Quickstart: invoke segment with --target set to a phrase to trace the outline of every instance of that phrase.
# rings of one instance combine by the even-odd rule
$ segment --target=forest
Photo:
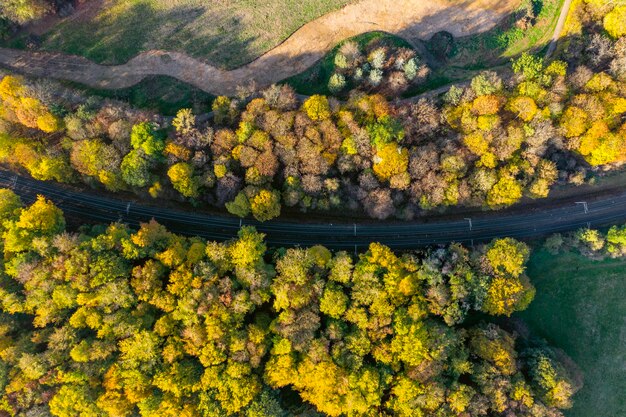
[[[505,237],[467,247],[457,243],[396,251],[373,241],[361,252],[332,251],[325,247],[272,247],[254,227],[242,227],[236,239],[220,242],[175,234],[152,219],[135,228],[123,223],[81,225],[44,196],[25,202],[11,189],[0,189],[0,417],[326,417],[565,417],[576,395],[600,392],[617,397],[614,386],[581,369],[607,370],[621,359],[609,349],[594,350],[596,342],[619,337],[620,327],[613,323],[623,309],[598,307],[612,290],[595,261],[606,260],[616,269],[614,282],[623,278],[619,263],[626,259],[626,224],[552,235],[543,242],[524,242]],[[429,81],[429,60],[403,43],[346,41],[335,49],[323,94],[302,96],[286,83],[232,97],[215,97],[209,109],[182,108],[172,117],[96,96],[78,86],[0,72],[0,165],[33,177],[159,203],[185,203],[196,209],[214,208],[261,221],[304,213],[340,217],[408,220],[458,206],[496,211],[528,199],[546,198],[556,186],[591,184],[601,175],[622,169],[626,158],[626,6],[602,0],[575,0],[554,60],[523,52],[505,68],[482,70],[438,96],[403,98]],[[12,37],[21,26],[45,16],[64,15],[73,2],[62,0],[7,0],[0,4],[0,38]],[[569,281],[575,274],[580,282],[596,276],[603,293]],[[559,327],[564,316],[569,331],[540,333],[538,323]],[[549,262],[565,254],[572,264],[560,269]],[[580,354],[569,347],[587,343],[592,354]],[[452,52],[454,44],[445,35],[440,40]],[[540,303],[541,286],[553,292]],[[583,383],[602,389],[583,392]],[[579,275],[580,257],[589,262]],[[538,259],[532,248],[543,243]],[[620,377],[613,371],[607,382]]]
[[[174,119],[130,108],[116,101],[95,99],[49,82],[35,82],[6,74],[0,82],[0,161],[25,170],[38,179],[87,184],[113,191],[133,191],[140,197],[187,201],[197,206],[212,205],[242,217],[251,215],[262,222],[279,216],[281,211],[362,213],[374,219],[409,219],[446,206],[467,206],[497,209],[519,202],[523,197],[544,198],[555,184],[582,184],[600,170],[616,168],[626,160],[626,41],[621,6],[604,10],[604,26],[583,25],[583,33],[569,38],[569,61],[547,61],[525,53],[511,64],[511,74],[485,71],[473,78],[468,86],[452,87],[441,101],[429,99],[402,101],[388,99],[369,82],[342,95],[346,99],[317,95],[302,100],[286,85],[272,87],[249,97],[215,99],[210,114],[194,115],[190,109],[181,109]],[[386,75],[385,90],[389,90],[394,80],[415,77],[416,61],[403,49],[378,48],[365,55],[349,42],[335,58],[345,70],[336,77],[367,67]]]
[[[282,416],[312,407],[327,416],[461,416],[512,415],[534,417],[562,416],[559,410],[571,407],[571,397],[579,387],[563,354],[539,339],[496,324],[494,319],[527,308],[536,293],[524,272],[530,249],[526,244],[507,238],[470,250],[457,244],[397,254],[376,242],[358,257],[317,246],[309,248],[267,248],[262,235],[249,227],[241,229],[238,239],[221,243],[175,235],[153,221],[134,231],[121,224],[86,226],[77,232],[66,231],[63,212],[42,197],[26,207],[12,191],[3,188],[0,193],[3,262],[1,271],[0,358],[0,415],[57,416]]]

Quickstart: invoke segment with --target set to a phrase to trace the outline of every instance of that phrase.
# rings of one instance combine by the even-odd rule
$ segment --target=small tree
[[[333,93],[337,93],[343,90],[346,86],[346,80],[344,76],[340,74],[336,73],[330,77],[330,79],[328,85],[329,90]]]
[[[183,135],[187,134],[192,131],[195,127],[196,118],[191,109],[185,108],[178,111],[175,117],[172,122],[172,126],[175,128],[177,133]]]

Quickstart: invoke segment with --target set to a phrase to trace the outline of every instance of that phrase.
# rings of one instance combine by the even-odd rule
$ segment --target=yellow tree
[[[376,156],[374,160],[374,164],[373,169],[378,178],[382,180],[387,180],[396,175],[404,174],[407,171],[409,158],[408,151],[405,149],[400,147],[394,143],[388,143],[377,150]]]

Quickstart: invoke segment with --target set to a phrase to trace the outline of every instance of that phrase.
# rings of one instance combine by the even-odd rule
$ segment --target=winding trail
[[[229,71],[219,69],[205,62],[190,57],[184,53],[156,50],[147,51],[136,56],[125,64],[114,66],[99,65],[85,58],[61,53],[37,52],[0,48],[0,66],[29,75],[67,80],[102,89],[121,89],[137,84],[147,76],[162,75],[173,77],[214,95],[235,95],[238,86],[253,84],[260,89],[300,73],[313,65],[342,40],[371,31],[384,31],[409,39],[427,39],[437,32],[445,30],[457,37],[470,35],[489,30],[518,6],[520,0],[364,0],[321,17],[303,26],[280,45],[245,66]]]

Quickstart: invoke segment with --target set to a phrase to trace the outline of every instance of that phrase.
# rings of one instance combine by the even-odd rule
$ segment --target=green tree
[[[160,156],[165,148],[164,132],[158,130],[156,125],[154,123],[142,122],[133,126],[131,133],[131,144],[135,150],[142,149],[147,156],[156,157]]]
[[[152,162],[146,155],[143,150],[139,149],[130,151],[123,159],[120,167],[123,180],[129,185],[135,187],[144,187],[150,184],[152,180],[152,176],[150,170],[152,166]]]
[[[227,211],[230,213],[240,217],[245,217],[249,215],[251,210],[250,203],[248,198],[244,192],[239,192],[233,201],[229,202],[225,204]]]
[[[515,73],[521,73],[526,80],[536,80],[542,77],[544,67],[542,58],[524,52],[518,59],[513,62],[512,68]]]
[[[279,216],[281,211],[280,194],[277,190],[272,190],[262,189],[250,199],[250,209],[253,216],[260,221],[267,221]]]

